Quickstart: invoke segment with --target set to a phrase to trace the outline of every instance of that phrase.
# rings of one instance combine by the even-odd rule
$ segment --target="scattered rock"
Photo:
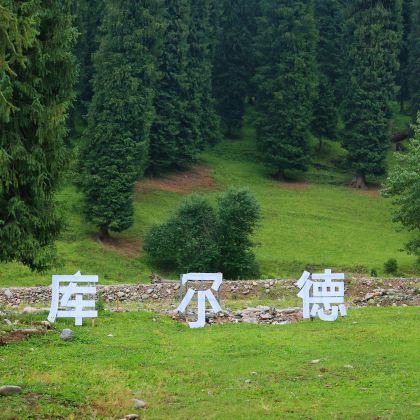
[[[22,389],[21,387],[12,385],[5,385],[0,387],[0,395],[5,396],[7,396],[21,393]]]
[[[312,359],[310,363],[312,364],[316,364],[320,363],[320,359],[314,359],[313,361]]]
[[[12,322],[8,319],[5,319],[3,320],[5,324],[6,323],[8,325],[12,325]]]
[[[139,415],[135,414],[129,414],[125,416],[124,419],[129,420],[134,420],[139,418]]]
[[[74,334],[72,330],[70,329],[65,329],[61,332],[60,337],[61,339],[65,341],[69,341],[73,340],[74,336]]]
[[[115,336],[111,333],[106,336],[110,337],[114,337]]]
[[[346,301],[350,304],[354,304],[358,306],[376,305],[383,306],[402,306],[406,305],[415,306],[420,306],[420,295],[418,291],[418,279],[410,279],[396,278],[383,280],[379,279],[369,279],[361,277],[353,278],[349,277],[346,281]],[[129,301],[134,302],[141,300],[146,301],[166,300],[176,295],[175,291],[180,289],[180,282],[160,279],[157,275],[152,276],[153,284],[105,285],[98,285],[97,289],[102,295],[105,302]],[[273,293],[279,297],[283,294],[282,290],[286,290],[293,294],[297,293],[295,279],[281,280],[265,280],[224,281],[219,292],[219,298],[223,300],[229,298],[254,295],[259,296]],[[0,288],[0,305],[7,305],[18,310],[20,303],[28,304],[28,313],[48,310],[48,308],[37,309],[41,303],[47,304],[51,301],[51,288],[47,286],[35,286],[37,287]],[[274,319],[263,323],[277,323],[282,321]],[[280,290],[275,289],[276,285],[281,285]]]
[[[151,281],[152,284],[162,283],[162,280],[160,276],[154,273],[152,273],[149,277]]]
[[[346,368],[351,369],[355,368],[351,365],[349,364],[348,364],[343,366]]]
[[[133,400],[134,404],[134,408],[139,409],[145,408],[146,406],[146,404],[144,400],[135,399]]]
[[[37,313],[42,312],[42,310],[29,306],[28,306],[23,309],[23,313],[28,314],[33,314]]]
[[[251,380],[250,379],[246,379],[245,382],[246,384],[250,384],[251,382]]]

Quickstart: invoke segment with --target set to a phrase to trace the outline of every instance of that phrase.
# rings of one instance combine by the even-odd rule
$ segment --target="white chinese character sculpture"
[[[331,269],[326,269],[324,273],[316,274],[312,274],[306,271],[302,275],[296,285],[301,289],[297,296],[303,299],[303,318],[310,318],[318,316],[321,320],[328,321],[332,321],[336,320],[338,316],[338,311],[342,316],[346,316],[346,308],[344,304],[344,281],[337,282],[332,280],[344,280],[344,273],[331,273]],[[323,280],[321,281],[311,281],[313,280]],[[326,313],[325,311],[331,312]]]
[[[222,310],[217,300],[213,294],[212,290],[218,291],[223,279],[222,273],[188,273],[182,275],[181,283],[184,285],[189,281],[213,281],[210,289],[197,291],[198,295],[198,317],[197,321],[188,323],[190,328],[200,328],[205,326],[205,320],[206,298],[207,298],[215,313],[216,313]],[[193,288],[188,288],[186,293],[177,310],[179,312],[184,313],[188,305],[196,292]]]
[[[86,285],[88,286],[80,286],[76,283],[98,283],[98,276],[89,275],[83,276],[78,272],[73,275],[52,275],[52,291],[51,306],[48,318],[49,322],[54,322],[56,318],[75,318],[75,325],[80,326],[83,322],[83,318],[97,318],[97,311],[95,310],[95,299],[83,300],[83,295],[96,295],[96,286]],[[62,282],[69,283],[66,285],[61,285]],[[86,310],[83,308],[89,308]]]

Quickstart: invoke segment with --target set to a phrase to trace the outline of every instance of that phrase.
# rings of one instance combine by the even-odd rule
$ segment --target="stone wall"
[[[345,280],[346,288],[346,298],[361,304],[370,304],[376,301],[387,301],[391,304],[396,302],[419,305],[419,278],[413,279],[396,278],[392,279],[362,278],[349,278]],[[105,302],[125,302],[171,300],[180,299],[180,284],[176,281],[164,281],[148,284],[110,285],[98,285],[97,290],[102,296]],[[224,281],[219,292],[219,299],[233,299],[248,298],[253,296],[278,298],[284,296],[295,296],[297,292],[294,279],[273,280]],[[48,305],[51,298],[50,286],[0,288],[0,305],[16,307],[22,304],[41,304]],[[194,287],[208,288],[210,286],[199,282]]]

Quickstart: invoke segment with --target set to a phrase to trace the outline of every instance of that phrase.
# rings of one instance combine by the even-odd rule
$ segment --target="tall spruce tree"
[[[403,113],[405,110],[405,105],[409,100],[409,89],[408,66],[409,35],[410,33],[412,16],[412,12],[411,8],[413,0],[402,0],[402,40],[399,55],[399,64],[400,64],[396,79],[399,88],[398,97],[400,104],[400,109]]]
[[[315,13],[319,35],[319,40],[317,50],[317,61],[319,69],[319,75],[318,94],[314,106],[314,119],[312,125],[314,133],[320,137],[321,145],[323,137],[333,139],[337,137],[338,109],[341,99],[341,94],[339,86],[340,74],[342,67],[343,54],[342,53],[343,14],[344,8],[341,0],[316,0],[315,7]]]
[[[249,84],[255,71],[255,55],[252,48],[256,30],[256,21],[258,0],[222,0],[222,12],[220,20],[220,30],[216,50],[214,69],[214,90],[217,103],[217,108],[222,120],[224,130],[229,137],[238,137],[243,121],[245,96],[250,92]]]
[[[79,68],[79,75],[77,87],[77,98],[74,106],[75,110],[73,114],[78,114],[83,116],[87,113],[87,109],[92,97],[92,89],[91,80],[93,76],[93,66],[92,59],[93,53],[98,49],[98,39],[97,35],[103,14],[103,0],[78,0],[75,4],[75,13],[77,29],[79,33],[76,46],[75,53],[78,60]]]
[[[54,198],[54,193],[67,160],[63,140],[66,133],[65,123],[68,109],[73,97],[73,87],[76,77],[76,65],[72,51],[76,38],[76,31],[73,26],[68,1],[43,0],[39,1],[3,1],[0,7],[0,233],[0,261],[19,261],[33,269],[43,270],[52,265],[56,258],[54,242],[60,231],[62,220]]]
[[[385,173],[385,163],[386,151],[389,145],[389,120],[392,114],[391,109],[392,102],[396,97],[396,90],[395,76],[398,69],[398,56],[401,34],[401,1],[395,1],[375,0],[368,2],[361,0],[353,0],[349,7],[346,27],[346,38],[348,46],[346,68],[346,80],[347,90],[344,109],[345,125],[345,132],[344,145],[348,152],[348,161],[355,174],[355,178],[351,185],[357,188],[364,188],[366,184],[366,175],[379,175]]]
[[[190,164],[195,158],[198,152],[202,150],[204,144],[201,132],[199,113],[194,111],[201,109],[198,95],[193,90],[193,85],[189,79],[190,71],[190,51],[188,40],[191,21],[190,0],[165,0],[165,29],[163,50],[159,58],[159,69],[161,77],[156,87],[155,107],[156,117],[151,129],[150,140],[150,159],[149,170],[154,173],[173,168],[181,168]]]
[[[140,5],[129,0],[107,0],[99,47],[94,59],[93,97],[88,116],[88,126],[85,137],[85,144],[81,158],[83,162],[83,178],[82,183],[85,196],[85,214],[88,220],[99,228],[101,238],[107,238],[109,231],[123,231],[133,223],[133,207],[132,203],[135,181],[143,172],[147,162],[150,128],[153,118],[153,102],[156,73],[155,57],[161,41],[161,3],[156,0],[142,1]]]
[[[414,120],[420,109],[420,2],[413,0],[411,11],[411,19],[410,33],[408,39],[408,85],[410,100],[410,110]]]
[[[289,170],[305,170],[309,159],[308,133],[312,117],[312,109],[316,88],[316,56],[317,33],[315,26],[313,1],[277,0],[261,0],[261,16],[258,21],[258,30],[256,42],[258,65],[255,81],[257,87],[256,108],[257,145],[265,161],[275,169],[277,176],[284,177]]]
[[[212,71],[212,65],[215,39],[214,34],[214,30],[211,24],[212,1],[206,0],[190,0],[191,6],[191,22],[188,40],[190,49],[189,77],[192,87],[192,111],[198,115],[199,119],[200,132],[203,142],[209,144],[214,144],[218,142],[220,138],[220,121],[215,108],[216,104],[213,94]]]

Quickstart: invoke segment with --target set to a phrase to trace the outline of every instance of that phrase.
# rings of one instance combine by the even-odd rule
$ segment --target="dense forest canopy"
[[[240,137],[245,113],[249,113],[256,129],[258,157],[274,176],[290,181],[307,170],[313,159],[313,139],[321,149],[325,139],[342,144],[346,154],[340,164],[353,174],[352,186],[363,189],[371,179],[377,180],[387,172],[387,154],[393,146],[391,139],[398,142],[412,136],[409,125],[395,129],[392,124],[396,115],[409,115],[414,124],[420,105],[420,2],[416,0],[348,0],[145,0],[139,3],[129,0],[0,0],[0,257],[2,261],[19,261],[35,269],[45,269],[55,260],[54,240],[60,232],[63,221],[54,197],[61,176],[69,166],[77,174],[74,181],[83,192],[85,217],[106,239],[112,231],[122,232],[133,224],[133,198],[135,182],[146,173],[156,175],[189,167],[205,148],[215,144],[224,136],[234,141]]]

